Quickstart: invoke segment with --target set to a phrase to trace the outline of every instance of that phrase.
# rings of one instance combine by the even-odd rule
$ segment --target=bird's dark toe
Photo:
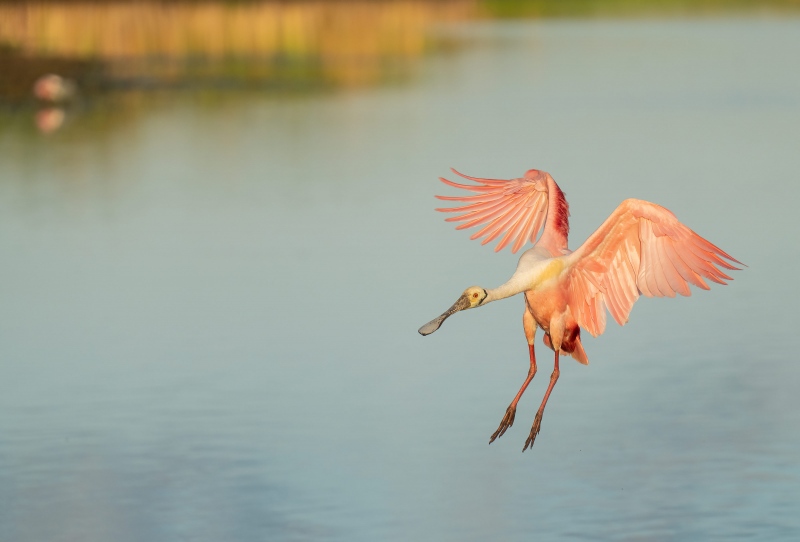
[[[490,444],[500,437],[514,424],[515,414],[516,408],[509,406],[497,430],[491,435],[489,444]]]
[[[542,413],[543,412],[539,411],[536,416],[529,435],[525,442],[525,444],[523,448],[523,452],[532,447],[539,432],[541,427]]]

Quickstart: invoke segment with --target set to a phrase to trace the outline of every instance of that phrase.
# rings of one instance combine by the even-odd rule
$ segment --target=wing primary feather
[[[474,210],[458,216],[445,218],[445,221],[451,222],[455,221],[470,220],[472,225],[482,222],[484,219],[489,218],[496,212],[500,212],[508,206],[508,202],[503,200],[498,202],[492,202],[485,208]],[[463,226],[467,228],[471,226]]]
[[[529,234],[526,236],[531,243],[535,243],[538,237],[542,231],[546,220],[547,210],[547,201],[545,197],[544,201],[540,200],[538,211],[536,215],[535,220]]]
[[[461,189],[476,192],[489,192],[497,190],[495,187],[483,186],[467,185],[459,184],[442,177],[439,177],[440,181],[450,186]]]
[[[523,205],[518,214],[523,216],[516,216],[511,226],[506,234],[496,247],[494,252],[498,252],[501,250],[515,237],[519,234],[520,230],[525,227],[528,217],[523,214],[527,207],[527,200]],[[512,248],[512,253],[516,253],[516,250]]]
[[[736,267],[723,260],[721,257],[724,253],[712,244],[690,230],[692,235],[691,240],[693,248],[698,248],[709,256],[708,257],[707,261],[732,270],[740,270]]]
[[[709,261],[714,255],[703,250],[693,243],[688,243],[688,249],[696,255],[698,264],[705,273],[701,273],[703,276],[721,284],[728,284],[721,279],[733,280],[732,278],[713,265],[712,261]]]
[[[470,217],[470,221],[467,223],[459,225],[456,229],[464,229],[504,216],[508,210],[510,201],[503,201],[498,204],[482,211]]]
[[[471,239],[476,239],[486,234],[489,236],[480,243],[484,245],[496,238],[502,232],[505,225],[510,219],[509,215],[514,212],[514,208],[510,209],[499,210],[495,213],[496,218],[479,232],[471,237]]]
[[[436,208],[435,210],[439,212],[462,212],[473,211],[492,206],[502,199],[502,196],[498,196],[489,194],[481,195],[479,200],[468,204],[454,207],[442,208]]]
[[[434,197],[440,200],[451,201],[462,201],[466,202],[473,201],[484,201],[490,198],[495,199],[503,198],[503,194],[499,193],[495,194],[489,193],[488,192],[467,196],[449,196],[435,195]]]
[[[680,264],[676,266],[682,274],[683,278],[692,284],[702,289],[709,289],[708,285],[703,280],[698,273],[693,270],[690,264],[680,251],[684,250],[679,241],[675,241],[670,246]]]
[[[531,235],[530,232],[534,226],[537,214],[535,210],[528,214],[523,228],[518,235],[517,240],[514,244],[512,248],[512,253],[516,253],[525,243]]]
[[[703,249],[714,253],[740,265],[746,265],[728,254],[718,247],[693,231],[689,230],[692,235],[692,241]],[[734,270],[739,270],[741,269],[726,263],[721,264],[724,265],[729,269]],[[705,246],[699,244],[701,241]]]
[[[740,269],[724,261],[718,254],[711,252],[705,251],[709,256],[709,262],[718,265],[724,268],[731,270],[738,270]],[[732,277],[726,277],[731,280],[732,280]],[[724,275],[725,272],[719,271]]]
[[[681,257],[681,258],[693,272],[699,284],[694,282],[692,283],[703,289],[709,290],[710,288],[703,278],[704,274],[701,272],[702,268],[699,258],[689,249],[683,244],[676,246],[676,250]]]
[[[481,183],[488,184],[500,185],[509,183],[509,180],[495,179],[481,178],[469,176],[461,173],[453,168],[450,168],[452,172],[461,177],[470,180]]]
[[[483,244],[490,242],[503,233],[508,225],[518,218],[520,214],[524,211],[524,201],[520,201],[515,204],[514,208],[510,209],[504,216],[504,220],[503,220],[497,224],[494,230],[482,243]]]
[[[486,234],[486,232],[492,228],[498,221],[502,219],[502,215],[493,219],[483,228],[470,236],[471,241],[479,238]],[[456,229],[467,226],[463,225]]]

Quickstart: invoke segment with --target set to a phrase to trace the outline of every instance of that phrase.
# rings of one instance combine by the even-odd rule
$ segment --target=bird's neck
[[[506,298],[528,290],[534,290],[540,285],[560,276],[565,268],[563,258],[542,257],[540,253],[529,251],[521,257],[517,270],[507,282],[495,289],[487,290],[487,297],[484,303]]]
[[[528,282],[525,277],[518,274],[515,274],[511,279],[499,287],[492,289],[487,289],[487,297],[483,304],[490,302],[511,297],[528,289]]]

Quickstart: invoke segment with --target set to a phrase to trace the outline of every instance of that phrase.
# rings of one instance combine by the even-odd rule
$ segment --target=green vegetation
[[[800,13],[800,0],[652,0],[648,1],[636,0],[481,0],[480,5],[486,16],[500,18],[562,18],[662,16],[687,16],[766,12],[787,13],[791,12]]]

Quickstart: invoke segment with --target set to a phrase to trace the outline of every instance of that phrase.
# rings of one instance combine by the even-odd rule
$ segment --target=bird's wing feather
[[[705,279],[722,284],[733,279],[719,268],[734,270],[739,269],[730,263],[741,263],[684,225],[667,209],[646,201],[630,199],[623,202],[584,244],[566,258],[567,267],[563,275],[567,294],[567,303],[578,324],[596,337],[605,330],[605,309],[621,326],[626,323],[633,305],[641,294],[650,297],[674,297],[676,293],[686,296],[691,294],[689,284],[705,289],[709,289]]]
[[[461,184],[440,178],[446,185],[476,193],[470,196],[435,196],[441,200],[466,203],[457,207],[435,209],[441,212],[462,213],[445,219],[449,222],[464,222],[455,229],[464,229],[479,225],[484,226],[473,235],[471,239],[483,238],[482,245],[502,236],[495,249],[496,253],[513,242],[512,252],[516,253],[527,241],[534,243],[544,227],[543,238],[551,239],[550,245],[555,252],[567,248],[568,220],[568,208],[563,194],[549,175],[533,169],[522,178],[507,180],[478,178],[464,175],[453,169],[454,173],[477,184]]]

